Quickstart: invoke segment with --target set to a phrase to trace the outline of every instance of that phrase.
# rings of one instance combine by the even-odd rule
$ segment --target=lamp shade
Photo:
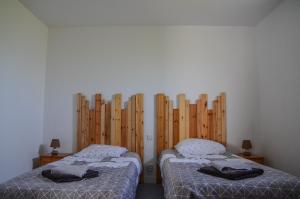
[[[55,148],[59,148],[60,147],[60,143],[59,139],[52,139],[50,146],[51,147]]]
[[[251,149],[252,147],[252,145],[250,140],[243,140],[242,144],[242,148],[245,149]]]

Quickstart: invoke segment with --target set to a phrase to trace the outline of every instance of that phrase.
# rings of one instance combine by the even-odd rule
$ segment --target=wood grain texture
[[[111,143],[113,143],[113,142],[115,143],[111,145],[114,145],[121,146],[121,119],[122,103],[122,95],[120,94],[116,94],[115,97],[115,111],[114,109],[115,115],[115,136],[114,134],[115,138],[113,141],[111,138]]]
[[[139,139],[140,145],[140,151],[141,161],[144,162],[144,94],[139,94],[140,98],[140,106],[141,114],[140,119],[141,119],[139,123],[140,123],[141,127],[140,128],[140,141]]]
[[[207,127],[208,129],[207,112],[207,102],[208,98],[207,94],[201,94],[200,97],[200,123],[196,124],[199,125],[200,129],[201,138],[206,139],[208,139],[208,134]]]
[[[105,122],[105,144],[109,144],[108,145],[110,144],[110,140],[111,124],[111,104],[109,101],[105,106],[105,119],[106,117]]]
[[[197,138],[197,105],[195,104],[190,104],[189,107],[189,137],[192,138]]]
[[[160,93],[155,96],[156,106],[156,122],[157,156],[158,158],[162,150],[173,148],[179,141],[189,138],[200,138],[214,140],[225,145],[226,145],[226,137],[227,133],[226,128],[226,94],[222,93],[213,101],[211,110],[208,107],[208,94],[201,94],[198,100],[197,99],[195,104],[190,104],[189,100],[186,99],[185,94],[181,94],[177,95],[178,107],[173,107],[173,104],[169,98],[164,93]],[[160,182],[160,174],[159,167],[157,167],[157,182]]]
[[[197,136],[199,138],[201,138],[202,135],[201,130],[201,125],[198,124],[201,124],[201,103],[202,105],[201,99],[198,99],[196,102],[196,120]]]
[[[173,146],[177,145],[175,144],[179,142],[179,112],[178,108],[174,108],[176,109],[173,109]]]
[[[95,139],[94,143],[99,144],[101,143],[101,94],[97,93],[95,96],[95,122],[94,126],[95,124],[95,130],[94,128],[95,134],[94,139]]]
[[[178,100],[179,108],[178,106],[179,112],[179,141],[181,141],[185,139],[186,139],[186,133],[187,135],[186,130],[186,103],[185,96],[184,94],[180,94],[177,96]]]
[[[114,95],[111,101],[105,101],[99,93],[95,94],[95,104],[93,108],[90,108],[89,102],[84,95],[78,93],[76,99],[77,97],[76,117],[77,115],[77,130],[76,128],[77,136],[77,151],[79,151],[90,144],[103,144],[127,147],[129,151],[136,152],[139,154],[142,162],[144,161],[144,95],[140,93],[136,95],[131,96],[123,109],[122,108],[122,95],[119,93]],[[143,175],[142,173],[140,180],[143,181]]]
[[[223,91],[223,94],[222,92],[220,96],[221,106],[221,125],[222,139],[221,143],[226,146],[227,134],[227,126],[226,109],[226,95]]]
[[[89,112],[89,139],[88,144],[92,144],[97,142],[95,138],[95,111],[94,109],[90,109]]]
[[[111,116],[110,120],[111,118],[110,127],[110,144],[112,145],[116,145],[116,117],[116,99],[114,95],[111,102]]]
[[[169,135],[168,140],[168,144],[167,148],[173,148],[173,102],[171,101],[169,101],[168,114],[168,137]]]
[[[132,150],[131,145],[132,147],[132,141],[131,137],[132,131],[131,133],[132,129],[132,114],[131,99],[129,99],[127,106],[127,146],[128,150]]]
[[[157,155],[158,157],[160,153],[164,148],[164,140],[165,122],[165,118],[164,120],[165,112],[165,98],[164,94],[157,94],[156,97],[156,127],[157,145]]]
[[[106,117],[105,109],[105,105],[103,102],[101,105],[101,113],[100,124],[101,122],[100,127],[100,135],[101,137],[100,142],[101,144],[105,144],[105,115]]]
[[[80,99],[81,105],[81,126],[80,141],[80,150],[85,147],[85,139],[86,127],[85,123],[86,121],[85,116],[86,118],[86,110],[85,112],[86,102],[85,97],[81,95],[81,101]]]
[[[82,105],[81,98],[82,100],[81,93],[78,93],[77,96],[77,151],[81,150],[82,142],[81,138],[82,130],[81,126],[82,124],[82,110],[81,103]]]
[[[164,125],[165,123],[164,128],[164,148],[168,148],[169,146],[169,100],[167,96],[165,99],[164,115],[165,121]]]
[[[127,127],[126,129],[127,121],[127,109],[125,108],[126,109],[122,109],[121,116],[121,145],[122,147],[126,147],[127,149]]]
[[[135,127],[136,125],[135,138],[136,142],[135,143],[135,151],[138,153],[140,153],[141,148],[140,147],[141,131],[141,105],[140,107],[141,101],[141,97],[140,95],[136,95],[135,106],[136,106],[135,111]]]
[[[136,117],[136,96],[132,96],[131,99],[131,115],[132,113],[131,118],[131,151],[135,152],[136,150],[135,145],[136,147],[136,121],[135,123]]]
[[[85,127],[84,142],[84,147],[87,147],[89,144],[89,136],[90,138],[89,131],[89,102],[87,99],[85,102],[86,106],[85,104]]]
[[[189,138],[190,124],[189,119],[190,121],[189,117],[190,113],[189,108],[190,103],[189,100],[185,100],[185,139],[188,139]]]

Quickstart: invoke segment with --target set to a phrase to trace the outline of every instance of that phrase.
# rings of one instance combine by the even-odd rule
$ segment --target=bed
[[[37,198],[57,199],[74,198],[97,198],[130,199],[134,199],[139,177],[141,165],[139,155],[131,152],[123,155],[121,157],[136,159],[138,166],[132,161],[128,161],[125,165],[117,161],[111,161],[112,158],[107,158],[104,160],[90,159],[87,164],[92,164],[91,169],[99,172],[99,177],[88,179],[87,180],[67,183],[57,183],[43,177],[41,174],[42,170],[50,169],[62,163],[69,162],[83,161],[82,159],[74,156],[69,156],[63,159],[36,169],[16,177],[8,181],[0,186],[0,198],[7,199],[13,199],[18,198],[22,199]]]
[[[284,198],[289,199],[299,199],[300,195],[300,179],[296,177],[286,173],[251,161],[251,165],[256,168],[262,168],[265,173],[261,176],[240,180],[229,180],[204,174],[197,171],[200,167],[200,164],[188,162],[170,162],[170,159],[166,159],[162,162],[160,162],[161,168],[162,181],[164,188],[164,194],[166,199],[197,198],[201,199],[222,198],[235,198],[239,199],[242,198],[249,199],[247,198],[264,199],[269,198],[276,199],[280,199]],[[172,154],[179,158],[186,159],[180,155],[176,150],[164,150],[161,155],[161,157]],[[233,159],[240,158],[228,152],[224,155],[229,159]],[[214,157],[205,157],[209,160],[214,160]]]
[[[212,141],[226,146],[226,96],[224,92],[212,102],[212,109],[208,109],[208,98],[206,94],[202,94],[195,104],[190,104],[183,94],[178,95],[178,108],[174,108],[171,100],[165,94],[156,94],[156,120],[157,142],[157,156],[159,159],[157,169],[157,183],[162,183],[164,190],[165,199],[194,198],[204,199],[225,198],[242,198],[246,199],[273,198],[283,198],[300,199],[300,179],[287,173],[242,158],[228,152],[222,155],[208,155],[195,158],[185,157],[174,148],[175,145],[190,138],[194,138]],[[262,168],[264,171],[263,175],[252,178],[240,180],[230,180],[205,174],[198,171],[203,165],[204,160],[210,162],[218,159],[243,161],[255,168]]]
[[[61,160],[51,163],[20,175],[0,185],[0,198],[10,199],[21,198],[19,199],[38,198],[54,199],[75,198],[96,198],[131,199],[135,198],[136,190],[138,183],[142,181],[142,167],[144,146],[143,143],[143,94],[138,94],[130,97],[122,110],[122,99],[121,94],[114,95],[111,101],[104,101],[101,94],[95,94],[94,108],[90,108],[88,100],[81,94],[77,94],[77,153],[66,157]],[[90,169],[100,172],[98,177],[75,182],[57,183],[45,178],[41,174],[42,171],[65,164],[72,165],[87,165]],[[113,154],[111,148],[123,149],[118,155]]]

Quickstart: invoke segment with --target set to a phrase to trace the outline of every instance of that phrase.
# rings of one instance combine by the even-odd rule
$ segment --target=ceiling
[[[18,0],[24,5],[36,16],[48,26],[86,26],[109,25],[200,25],[223,26],[254,26],[272,11],[282,0]]]

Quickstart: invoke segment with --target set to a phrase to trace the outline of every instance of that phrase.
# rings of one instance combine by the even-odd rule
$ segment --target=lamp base
[[[58,151],[55,149],[53,149],[51,153],[53,155],[58,155]]]
[[[245,156],[251,156],[251,152],[249,151],[244,151],[243,154]]]

